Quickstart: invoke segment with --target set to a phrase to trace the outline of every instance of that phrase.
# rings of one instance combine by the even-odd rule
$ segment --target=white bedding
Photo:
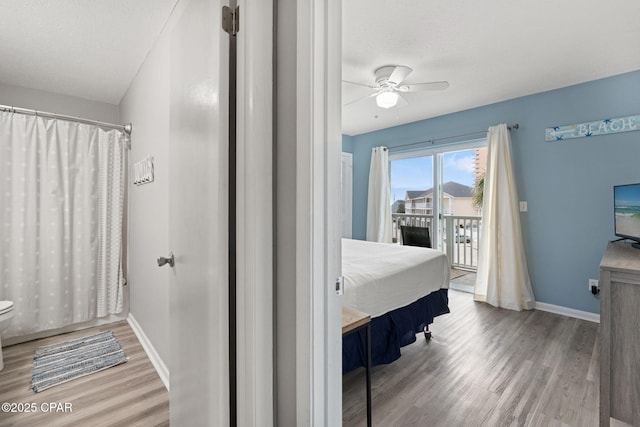
[[[445,254],[436,250],[418,247],[389,244],[347,239],[342,239],[342,269],[344,280],[344,289],[343,304],[376,317],[390,311],[407,305],[441,288],[448,288],[450,271],[448,260]]]

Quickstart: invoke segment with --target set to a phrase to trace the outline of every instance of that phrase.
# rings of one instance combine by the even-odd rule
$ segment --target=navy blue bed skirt
[[[408,305],[371,319],[371,344],[372,366],[391,363],[401,357],[400,348],[416,341],[416,333],[421,332],[425,326],[431,324],[436,316],[449,313],[447,289],[440,289]],[[364,367],[366,363],[365,341],[366,337],[364,328],[343,336],[342,367],[343,374],[349,372],[358,367]]]

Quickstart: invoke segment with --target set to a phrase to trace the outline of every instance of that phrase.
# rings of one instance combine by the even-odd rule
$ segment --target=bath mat
[[[127,358],[120,345],[113,335],[112,331],[108,330],[97,334],[71,340],[58,344],[40,347],[36,348],[33,365],[31,388],[34,392],[39,392],[56,385],[112,367],[126,362]]]

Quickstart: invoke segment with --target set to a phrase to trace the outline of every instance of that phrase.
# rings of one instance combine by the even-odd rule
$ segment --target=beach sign
[[[587,137],[640,130],[640,115],[630,116],[617,118],[613,118],[590,122],[546,128],[545,137],[545,141],[556,141],[574,138]]]

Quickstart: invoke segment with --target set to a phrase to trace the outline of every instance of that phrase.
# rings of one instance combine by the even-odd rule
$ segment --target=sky
[[[420,157],[391,161],[391,199],[392,203],[397,200],[404,200],[406,191],[413,190],[425,190],[433,186],[433,175],[432,156]],[[474,150],[465,150],[453,152],[445,153],[444,158],[444,182],[452,181],[473,187],[474,183]]]
[[[640,206],[640,184],[635,185],[616,186],[615,190],[615,201],[617,206]],[[392,188],[393,186],[393,171],[391,176]],[[392,199],[393,197],[393,189],[392,190]]]

